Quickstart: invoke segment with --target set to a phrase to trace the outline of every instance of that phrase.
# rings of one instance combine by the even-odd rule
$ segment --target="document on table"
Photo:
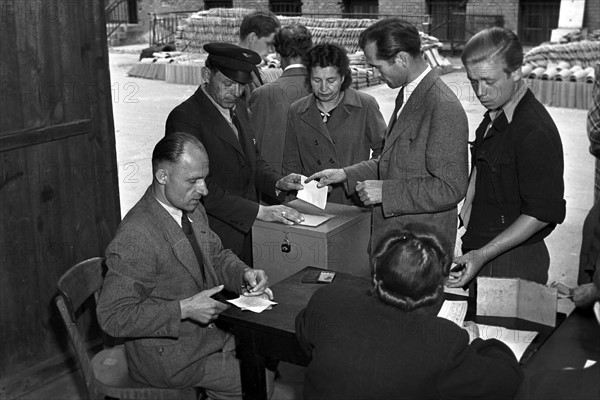
[[[297,224],[300,225],[306,226],[315,227],[323,223],[332,218],[332,216],[328,215],[319,215],[307,214],[303,213],[304,221],[303,221]]]
[[[227,301],[243,310],[248,310],[256,313],[260,313],[265,310],[270,308],[273,305],[277,304],[276,302],[269,300],[264,297],[260,296],[244,296],[242,295],[235,299],[227,300]]]
[[[485,340],[490,339],[496,339],[506,344],[513,352],[519,361],[529,345],[535,338],[539,332],[531,331],[512,330],[504,327],[477,324],[479,330],[480,338]]]
[[[303,183],[308,177],[301,175],[301,181],[304,189],[297,191],[297,198],[298,198],[316,206],[321,209],[325,209],[327,202],[328,189],[327,186],[321,188],[317,188],[317,181],[312,181],[308,183]]]
[[[455,301],[445,300],[438,314],[438,316],[449,320],[456,323],[458,326],[463,327],[464,318],[465,318],[468,306],[467,301]]]

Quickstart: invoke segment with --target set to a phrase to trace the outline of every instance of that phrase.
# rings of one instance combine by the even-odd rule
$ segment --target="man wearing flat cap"
[[[166,135],[177,132],[187,132],[199,138],[206,148],[209,157],[208,195],[203,198],[211,229],[218,234],[225,248],[229,248],[247,264],[252,266],[252,246],[251,229],[255,219],[281,222],[289,225],[302,221],[303,216],[294,209],[281,205],[265,206],[259,203],[261,194],[276,199],[280,191],[298,190],[302,189],[300,174],[292,174],[282,177],[260,156],[250,124],[246,105],[240,98],[246,84],[252,81],[252,74],[260,60],[260,56],[252,51],[235,45],[223,43],[213,43],[203,46],[209,55],[202,70],[202,77],[206,83],[200,86],[192,96],[172,110],[166,121]]]

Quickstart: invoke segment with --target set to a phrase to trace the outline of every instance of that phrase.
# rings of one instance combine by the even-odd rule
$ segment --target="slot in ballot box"
[[[286,225],[281,223],[256,220],[252,228],[254,268],[265,270],[271,284],[279,281],[308,266],[312,266],[344,272],[357,276],[370,277],[370,270],[367,249],[370,238],[371,222],[371,209],[330,203],[322,210],[297,198],[286,205],[306,214],[331,216],[331,218],[319,225],[314,227],[299,225]]]

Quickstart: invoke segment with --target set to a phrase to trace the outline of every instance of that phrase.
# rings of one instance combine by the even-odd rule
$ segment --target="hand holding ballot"
[[[303,183],[308,183],[314,180],[318,180],[317,188],[320,188],[329,185],[346,181],[347,179],[346,172],[342,169],[327,169],[316,173],[308,177]]]

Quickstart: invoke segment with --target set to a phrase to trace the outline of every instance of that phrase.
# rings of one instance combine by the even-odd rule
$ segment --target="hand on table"
[[[304,221],[304,217],[301,213],[294,209],[283,205],[279,205],[269,206],[259,205],[259,210],[256,218],[263,221],[272,222],[281,222],[287,225],[292,225]]]
[[[191,319],[204,324],[208,324],[218,317],[220,313],[226,310],[229,306],[219,301],[213,299],[211,296],[222,291],[224,286],[222,285],[213,288],[205,290],[189,298],[180,301],[181,315],[181,319]]]
[[[589,283],[587,284],[581,285],[573,289],[573,299],[575,306],[580,307],[588,307],[592,305],[595,301],[600,299],[600,294],[597,288],[594,283]]]
[[[257,269],[247,268],[244,272],[245,289],[243,292],[243,296],[266,296],[266,299],[273,300],[273,293],[269,287],[268,289],[268,278],[263,270]]]
[[[463,325],[463,329],[465,329],[469,335],[469,343],[470,343],[475,339],[480,337],[480,333],[477,324],[471,321],[465,321]]]

